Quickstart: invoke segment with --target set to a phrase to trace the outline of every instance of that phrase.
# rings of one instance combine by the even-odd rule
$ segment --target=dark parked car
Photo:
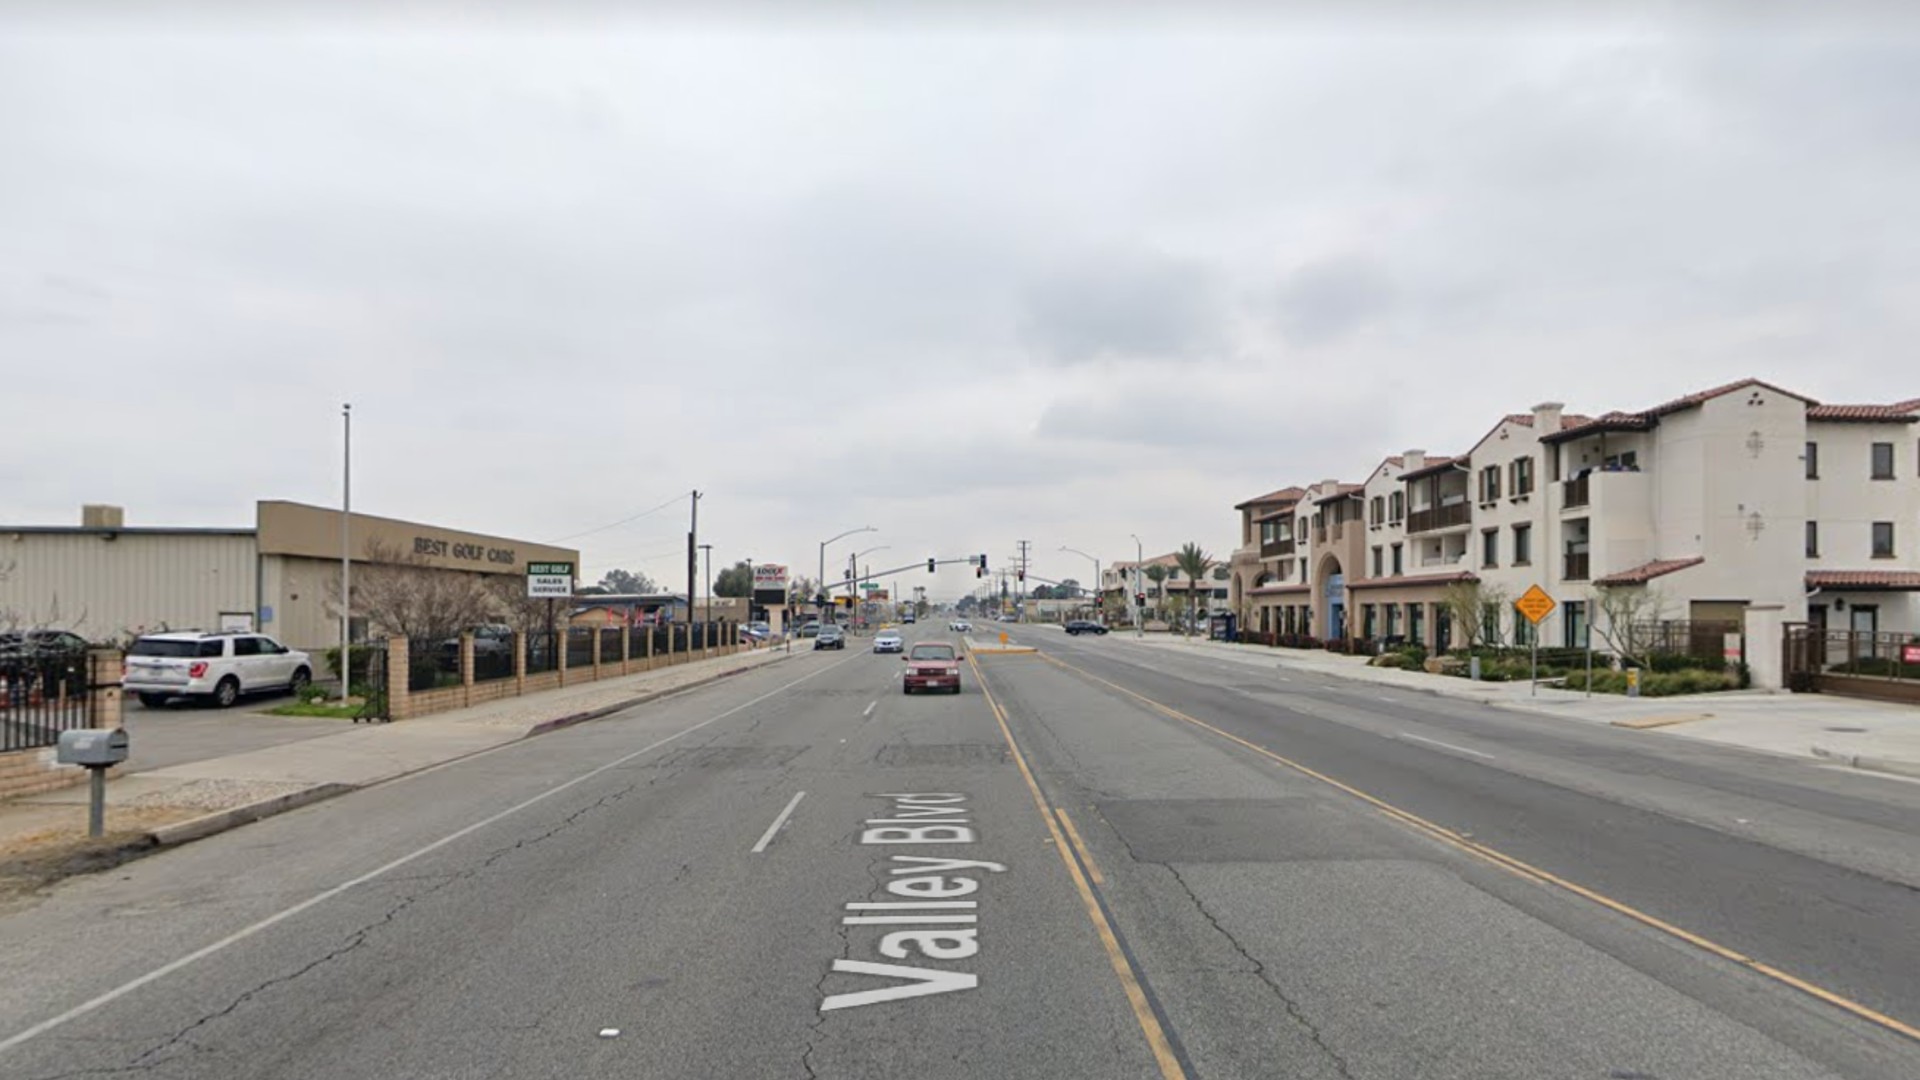
[[[1070,620],[1065,625],[1066,632],[1071,635],[1076,635],[1089,633],[1103,635],[1109,632],[1107,627],[1099,623],[1089,620]]]

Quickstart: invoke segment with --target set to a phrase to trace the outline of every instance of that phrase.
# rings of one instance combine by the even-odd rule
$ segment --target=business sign
[[[528,597],[533,598],[566,599],[572,597],[574,592],[574,564],[570,562],[528,562],[527,567]]]
[[[786,604],[789,585],[789,571],[787,566],[779,564],[754,564],[753,569],[753,588],[752,603],[757,606],[777,606]]]
[[[1920,644],[1907,644],[1902,646],[1902,664],[1920,664]]]

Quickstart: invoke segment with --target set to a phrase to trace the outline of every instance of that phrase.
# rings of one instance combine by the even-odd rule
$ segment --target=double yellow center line
[[[1072,880],[1149,1047],[1163,1080],[1187,1080],[1187,1075],[1149,1001],[1141,979],[1119,943],[1119,939],[1093,889],[1104,880],[1078,832],[1063,809],[1057,810],[1049,805],[1008,724],[1006,714],[993,695],[976,660],[969,654],[967,659],[1020,772],[1049,831],[1054,846]]]

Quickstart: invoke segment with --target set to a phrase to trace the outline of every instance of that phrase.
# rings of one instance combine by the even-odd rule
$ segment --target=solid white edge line
[[[877,700],[870,703],[862,713],[863,718],[871,715],[877,706]]]
[[[376,879],[475,832],[644,755],[682,737],[778,695],[796,685],[848,662],[854,657],[847,657],[757,697],[548,789],[513,806],[464,827],[377,868],[329,888],[308,899],[247,926],[231,934],[0,1041],[0,1053],[94,1011],[138,989],[238,943],[357,886]]]
[[[1495,760],[1495,755],[1421,736],[1407,733],[1397,733],[1395,737],[1403,739],[1409,739],[1484,758],[1491,760]]]
[[[772,841],[777,833],[805,795],[805,791],[798,791],[786,805],[751,850],[752,853],[762,853]]]

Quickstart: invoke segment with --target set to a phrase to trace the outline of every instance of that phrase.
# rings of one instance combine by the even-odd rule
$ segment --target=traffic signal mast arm
[[[893,568],[864,572],[856,577],[845,577],[835,582],[823,583],[821,589],[826,590],[850,587],[858,582],[867,581],[898,574],[917,569],[924,569],[930,564],[935,566],[958,565],[977,565],[977,555],[951,559],[936,559],[912,563]]]

